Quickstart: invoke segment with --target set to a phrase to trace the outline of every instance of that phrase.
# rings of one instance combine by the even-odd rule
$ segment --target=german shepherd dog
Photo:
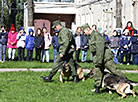
[[[105,72],[103,78],[103,80],[101,84],[102,88],[105,87],[107,87],[109,89],[109,93],[112,94],[111,90],[116,90],[116,92],[122,96],[121,98],[127,97],[126,96],[126,94],[130,94],[129,93],[133,94],[133,97],[136,97],[135,90],[134,92],[133,86],[138,86],[138,82],[135,82],[127,79],[127,78],[120,76],[113,75],[107,72]],[[93,78],[94,74],[93,75],[94,70],[91,70],[89,74],[88,72],[89,77],[92,78]]]
[[[72,74],[71,69],[68,63],[64,63],[63,66],[63,68],[61,70],[60,77],[60,81],[63,82],[64,82],[63,79],[63,77],[67,77],[67,81],[69,81],[69,78]],[[75,65],[77,72],[78,78],[83,81],[85,81],[84,72],[83,74],[83,69],[81,68],[82,67],[77,64],[75,64]]]

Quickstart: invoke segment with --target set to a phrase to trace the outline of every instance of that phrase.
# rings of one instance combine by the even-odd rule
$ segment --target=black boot
[[[52,80],[51,80],[53,76],[51,73],[50,73],[48,77],[45,77],[41,76],[42,79],[46,82],[52,82]]]
[[[74,79],[74,83],[78,83],[79,79],[78,81],[78,76],[74,76],[73,79]]]
[[[95,94],[100,94],[100,89],[101,88],[97,87],[95,89]]]

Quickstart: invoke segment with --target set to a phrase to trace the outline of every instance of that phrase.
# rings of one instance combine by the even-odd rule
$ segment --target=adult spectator
[[[134,32],[134,34],[131,38],[131,44],[132,42],[131,49],[131,53],[133,54],[132,63],[132,64],[137,65],[138,65],[138,33],[136,29]]]
[[[24,31],[24,27],[20,27],[19,30],[19,32],[17,36],[17,42],[18,56],[18,61],[23,61],[24,59],[25,43],[25,41],[26,37]]]
[[[25,47],[27,50],[27,54],[26,61],[32,61],[33,55],[34,43],[34,39],[35,39],[33,35],[34,33],[33,29],[31,27],[29,30],[29,33],[27,37],[26,38],[25,43]]]
[[[87,51],[89,47],[88,37],[84,32],[81,36],[81,51],[82,49],[81,54],[81,62],[86,62],[87,56]]]
[[[121,64],[120,62],[121,66],[123,63],[124,56],[126,56],[126,62],[128,66],[130,63],[130,49],[131,45],[130,40],[131,37],[129,35],[129,30],[127,29],[122,33],[125,34],[121,37],[120,41],[120,45],[121,57]]]
[[[17,36],[17,32],[15,32],[15,28],[13,23],[11,26],[10,32],[8,34],[8,56],[9,60],[14,60],[15,58],[15,54],[17,46],[17,38],[16,40]]]
[[[77,27],[76,32],[75,36],[76,34],[75,38],[76,48],[76,52],[75,61],[78,62],[79,60],[80,51],[81,43],[81,27]]]
[[[44,62],[45,60],[45,53],[46,55],[46,62],[48,63],[49,61],[49,51],[52,39],[51,34],[50,36],[50,32],[49,34],[46,27],[44,27],[43,29],[42,27],[42,31],[44,38],[44,49],[42,55],[42,62]]]
[[[123,29],[123,33],[127,28],[129,32],[128,36],[129,35],[131,38],[134,34],[134,31],[135,29],[131,21],[128,21],[126,26],[124,30]]]
[[[1,63],[5,62],[6,56],[7,43],[8,37],[8,31],[6,30],[6,26],[4,25],[2,25],[0,31],[0,61]]]
[[[57,56],[57,52],[59,52],[59,49],[60,45],[58,41],[58,31],[56,29],[54,32],[54,36],[52,38],[52,43],[54,51],[53,56],[53,62],[55,62]]]
[[[110,38],[110,44],[109,45],[113,53],[114,57],[114,61],[117,65],[119,63],[117,57],[119,46],[120,39],[119,38],[117,35],[117,31],[115,30],[114,29],[113,34]]]

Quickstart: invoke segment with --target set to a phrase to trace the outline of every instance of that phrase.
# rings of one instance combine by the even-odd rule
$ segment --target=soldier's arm
[[[66,51],[67,52],[69,45],[69,39],[70,41],[67,30],[66,32],[61,32],[63,33],[61,37],[62,41],[60,44],[61,44],[59,50],[59,52],[63,55],[65,55]]]
[[[104,58],[104,53],[105,53],[105,41],[102,38],[99,37],[98,39],[96,39],[96,58],[97,58],[97,64],[102,64],[102,62]],[[98,37],[98,36],[97,36]]]

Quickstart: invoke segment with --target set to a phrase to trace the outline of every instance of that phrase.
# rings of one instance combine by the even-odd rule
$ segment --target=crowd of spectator
[[[50,58],[49,54],[49,50],[51,45],[53,46],[53,62],[54,62],[58,53],[58,48],[59,50],[60,45],[58,42],[58,31],[54,30],[54,36],[51,36],[50,32],[49,34],[46,27],[41,28],[37,28],[36,33],[31,27],[28,32],[25,32],[24,27],[20,27],[17,33],[13,24],[12,24],[9,33],[7,30],[6,26],[4,25],[1,26],[0,33],[0,61],[1,63],[5,62],[6,58],[6,50],[8,47],[8,59],[6,60],[15,60],[15,56],[16,50],[17,48],[18,54],[18,61],[24,61],[24,60],[28,61],[32,61],[33,59],[33,52],[35,48],[35,60],[37,61],[44,62],[42,63],[46,62],[48,63]],[[126,26],[124,30],[118,29],[113,30],[113,31],[110,37],[109,34],[107,34],[106,30],[102,30],[98,33],[100,34],[104,37],[108,46],[111,50],[113,54],[113,59],[116,64],[121,64],[119,65],[125,64],[129,65],[131,60],[131,55],[132,57],[132,64],[137,65],[138,65],[138,33],[136,29],[134,27],[131,21],[129,21]],[[81,27],[77,27],[76,32],[74,35],[76,43],[76,48],[75,61],[78,62],[86,62],[87,56],[87,52],[89,48],[88,36],[84,33],[81,31]],[[92,25],[92,29],[93,29],[98,32],[96,25]],[[25,60],[25,58],[25,48],[27,51],[27,55]],[[92,53],[90,53],[90,58],[92,61]],[[81,58],[81,60],[79,60],[79,58],[80,56]],[[46,59],[45,61],[45,57],[46,55]]]

